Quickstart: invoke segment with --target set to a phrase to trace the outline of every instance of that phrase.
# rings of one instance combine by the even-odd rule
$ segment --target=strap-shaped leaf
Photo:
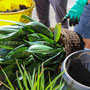
[[[15,24],[22,26],[27,26],[23,23],[14,21],[6,20],[1,20],[0,18],[0,21],[7,22]]]
[[[9,85],[12,90],[15,90],[14,87],[10,81],[8,77],[4,71],[2,67],[1,69],[5,76]]]
[[[14,59],[17,58],[21,58],[28,57],[30,54],[24,50],[28,49],[26,48],[28,47],[23,47],[21,48],[20,48],[15,51],[11,53],[9,53],[9,57]]]
[[[61,48],[57,48],[55,49],[46,45],[42,45],[39,44],[35,45],[30,46],[28,50],[26,51],[33,53],[35,53],[46,54],[44,55],[54,53],[58,52],[62,50]]]
[[[27,34],[22,29],[18,31],[9,34],[7,34],[7,36],[0,38],[0,41],[4,40],[3,41],[17,40],[18,38],[21,38],[21,40],[23,39],[24,36]],[[22,37],[22,38],[21,37]]]
[[[37,41],[39,37],[35,32],[34,34],[30,34],[28,35],[28,39],[31,41]]]
[[[17,31],[19,29],[15,30],[17,29],[10,29],[6,28],[8,29],[5,28],[1,29],[0,27],[0,34],[6,34],[4,35],[12,33]]]
[[[25,42],[17,41],[0,41],[0,48],[9,49],[14,49],[15,47],[20,45],[24,43]]]
[[[35,21],[28,16],[26,15],[21,15],[21,17],[31,22],[33,22]]]
[[[54,48],[44,45],[32,45],[32,47],[31,45],[27,51],[33,53],[47,53]]]
[[[59,38],[60,40],[61,28],[61,23],[59,23],[55,25],[54,34],[54,41],[57,42],[58,42]]]
[[[21,44],[23,45],[18,46],[12,50],[8,53],[7,57],[11,55],[16,51],[21,48],[25,47],[25,44]]]
[[[48,27],[43,24],[39,22],[30,22],[28,23],[27,23],[25,27],[30,26],[28,27],[32,29],[36,32],[34,33],[39,33],[43,34],[48,37],[52,39],[53,39],[53,34]]]
[[[14,25],[7,25],[3,26],[0,26],[0,29],[4,29],[2,28],[7,29],[19,29],[23,27],[24,26]]]

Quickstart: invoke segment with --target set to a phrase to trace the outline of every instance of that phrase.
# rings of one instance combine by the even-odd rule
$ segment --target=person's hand
[[[73,25],[74,27],[77,23],[78,25],[78,23],[80,19],[80,17],[84,9],[84,7],[87,3],[87,0],[77,0],[76,2],[66,15],[62,21],[62,22],[66,22],[64,21],[67,20],[69,17],[69,25],[72,26]]]

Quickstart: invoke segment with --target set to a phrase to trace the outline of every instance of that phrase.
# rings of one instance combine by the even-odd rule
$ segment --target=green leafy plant
[[[0,64],[8,76],[11,80],[13,82],[16,73],[15,73],[17,69],[16,60],[17,60],[19,64],[21,64],[25,66],[27,71],[31,73],[33,72],[34,68],[38,69],[38,63],[41,66],[43,62],[43,66],[46,67],[53,69],[52,70],[52,72],[49,72],[54,74],[51,74],[51,77],[55,77],[58,72],[57,70],[61,61],[65,58],[65,54],[64,47],[59,44],[59,40],[61,32],[61,26],[60,24],[56,24],[54,33],[50,31],[50,29],[41,23],[33,20],[29,17],[25,15],[21,16],[32,22],[30,22],[25,24],[25,23],[16,22],[12,21],[2,20],[4,21],[14,23],[14,25],[12,25],[4,26],[0,27],[0,48],[2,48],[0,52],[3,52],[1,53],[0,54]],[[3,72],[0,72],[0,76],[2,73]]]
[[[63,82],[61,76],[64,72],[63,72],[58,75],[52,80],[51,81],[50,72],[49,74],[49,78],[48,85],[45,84],[45,78],[44,74],[45,70],[49,69],[47,68],[43,68],[43,65],[42,68],[38,67],[38,71],[37,73],[34,67],[33,74],[30,74],[30,73],[26,71],[25,67],[22,65],[21,66],[17,63],[19,71],[20,72],[17,71],[16,73],[18,86],[15,87],[10,81],[8,77],[2,67],[1,69],[5,76],[8,83],[8,85],[7,85],[2,82],[2,86],[3,85],[10,90],[62,90],[63,86],[64,86],[65,82]],[[57,84],[57,80],[60,79],[61,77],[61,79],[59,82],[61,83]],[[21,77],[18,76],[19,72],[21,76]]]
[[[56,24],[54,32],[54,38],[55,42],[58,42],[60,38],[61,32],[61,23],[57,23],[59,24]]]

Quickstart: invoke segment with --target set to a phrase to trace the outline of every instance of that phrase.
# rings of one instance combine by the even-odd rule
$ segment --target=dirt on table
[[[26,5],[19,5],[19,9],[15,9],[11,10],[11,11],[7,9],[7,10],[3,12],[1,10],[0,12],[4,13],[11,12],[17,12],[21,10],[28,9],[29,7],[24,6]]]
[[[75,59],[71,61],[70,64],[69,69],[68,67],[68,72],[71,77],[78,82],[82,84],[90,87],[90,73],[86,67],[85,69],[85,65],[83,65],[80,59]],[[87,66],[89,64],[88,62]],[[72,63],[72,61],[73,61],[73,62]]]

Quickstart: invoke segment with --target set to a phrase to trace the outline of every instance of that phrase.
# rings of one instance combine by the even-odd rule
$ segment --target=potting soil
[[[70,63],[70,65],[68,69],[68,72],[71,77],[78,82],[82,84],[90,87],[90,73],[86,67],[84,66],[86,65],[83,65],[80,59],[73,59]],[[89,64],[90,63],[87,63],[87,68]],[[73,61],[73,62],[72,63],[72,61]]]
[[[2,11],[5,13],[10,12],[16,12],[22,10],[29,8],[29,7],[24,6],[26,5],[19,5],[19,9],[15,9],[11,10],[11,11],[7,9],[6,11]],[[0,12],[2,12],[1,10]]]

